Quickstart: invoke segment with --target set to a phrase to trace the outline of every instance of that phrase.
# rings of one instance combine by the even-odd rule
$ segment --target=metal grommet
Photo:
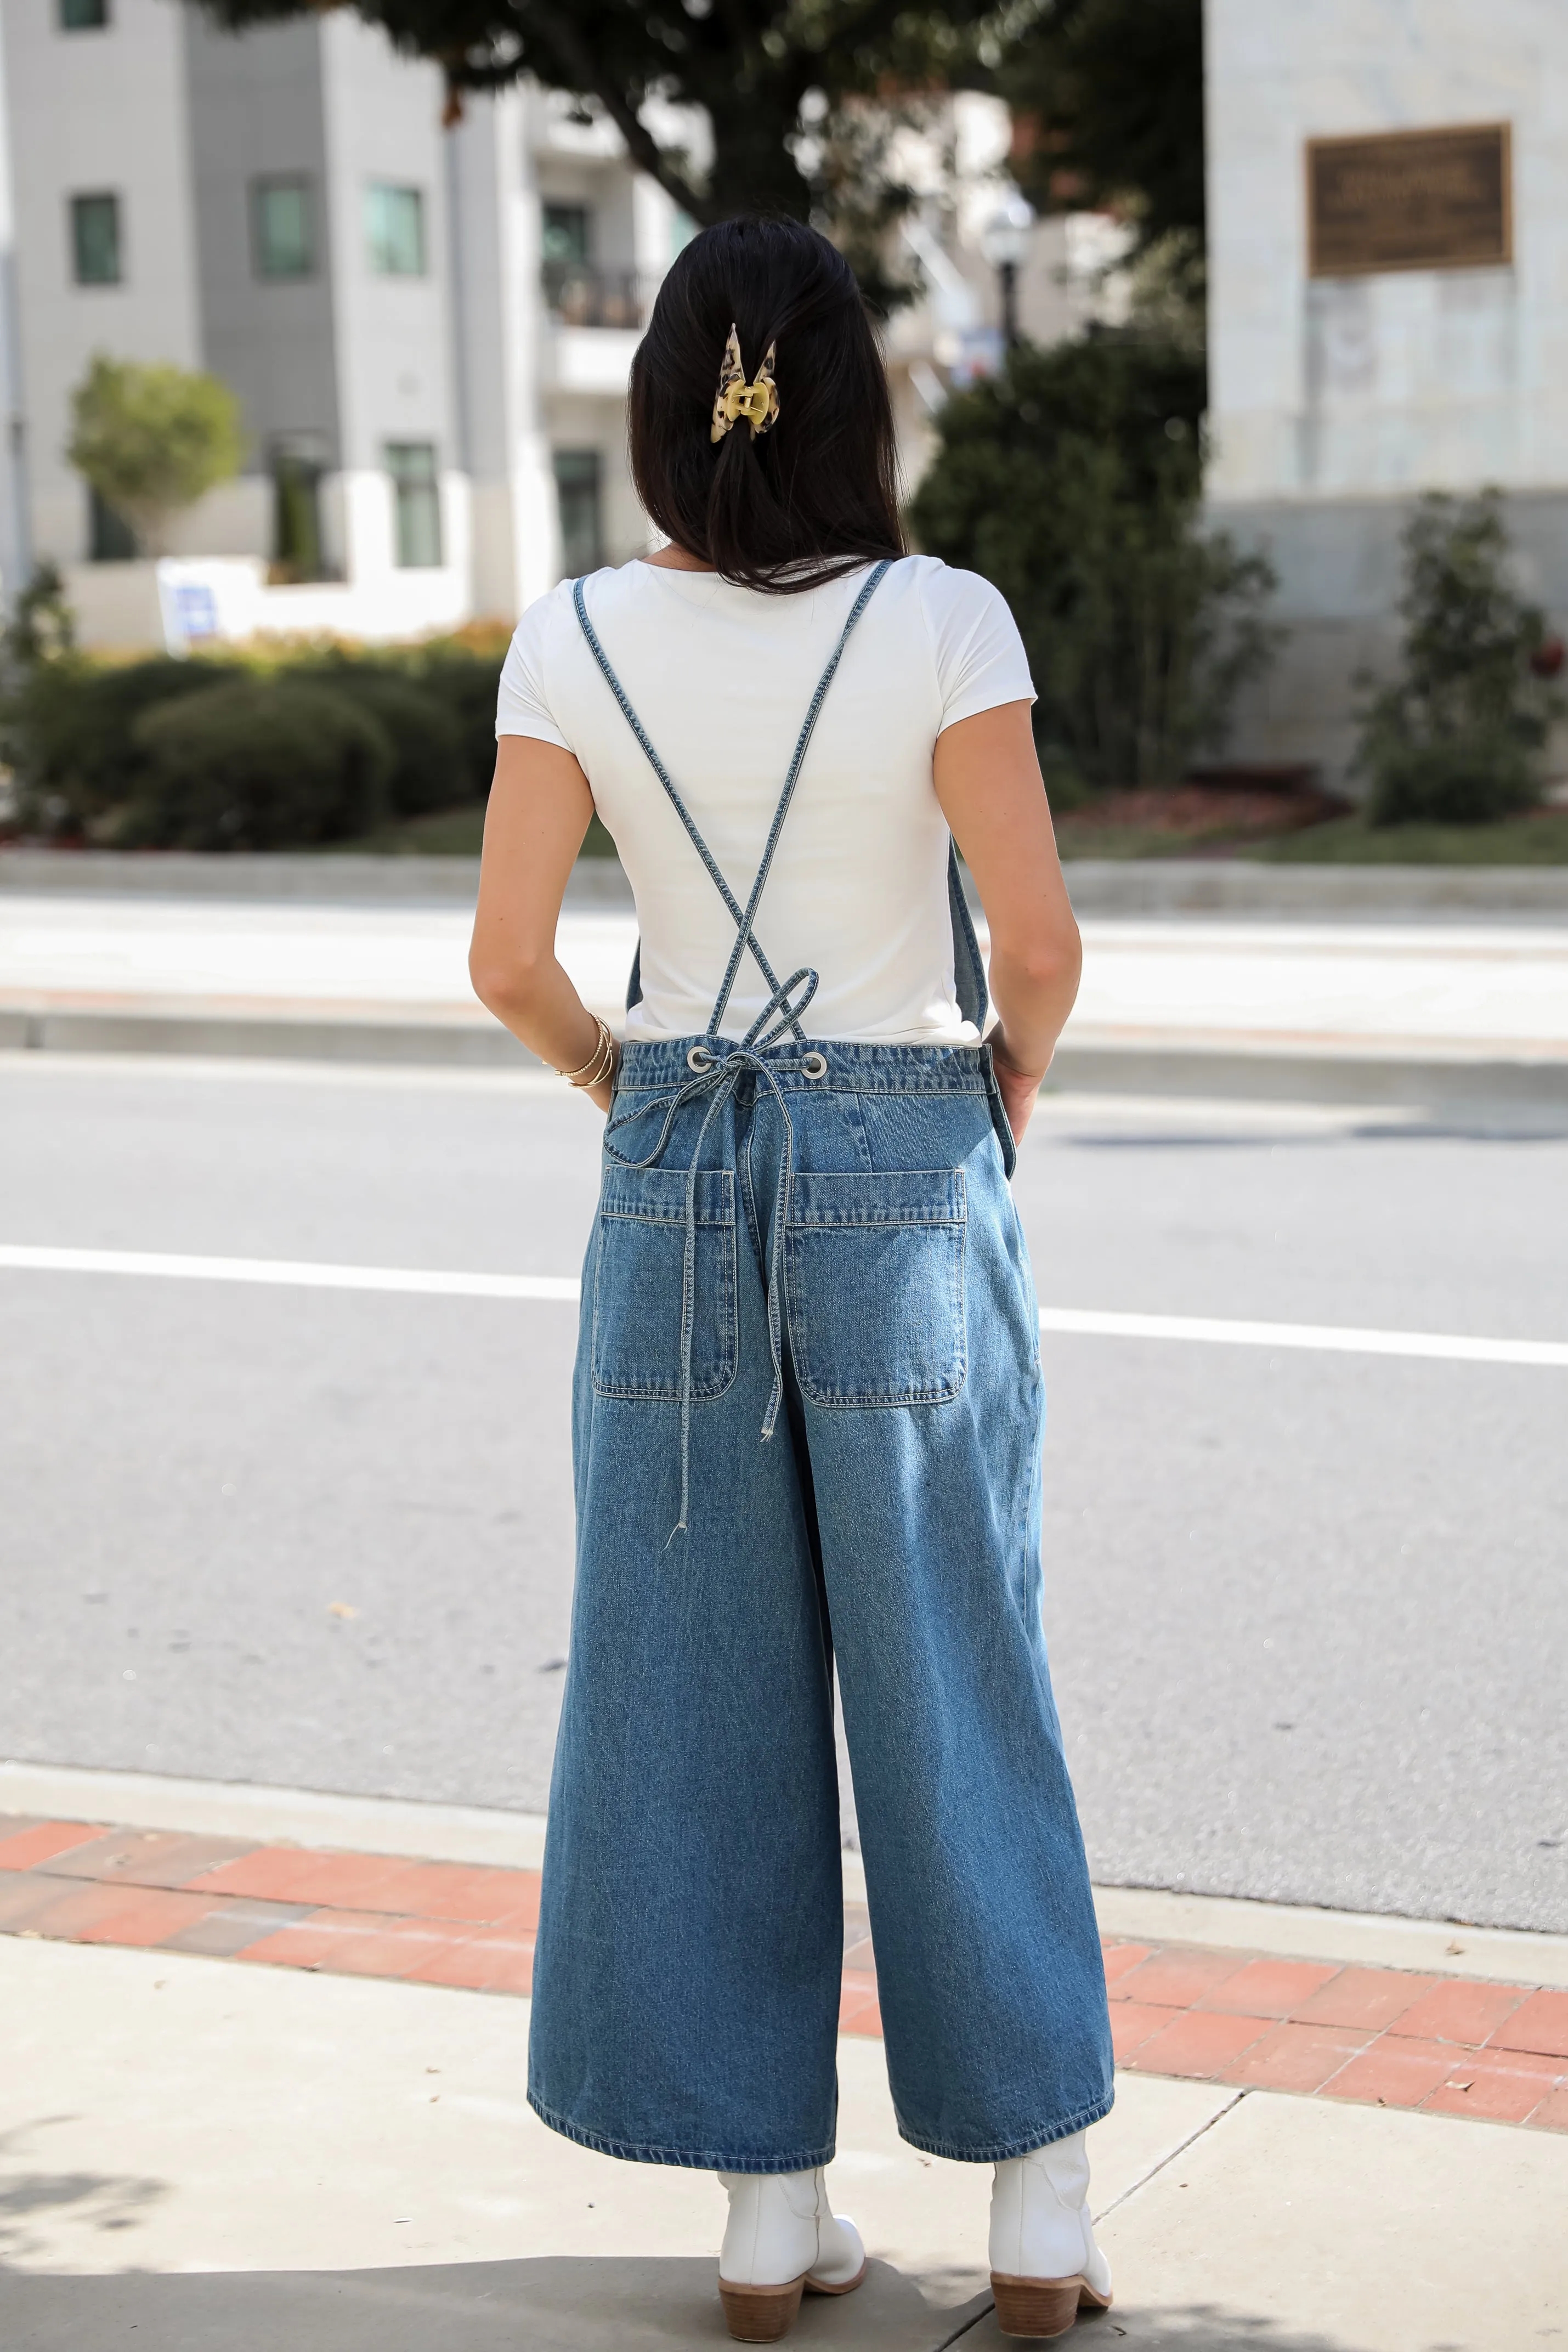
[[[714,1055],[705,1045],[697,1045],[689,1049],[686,1059],[688,1068],[696,1075],[703,1075],[714,1066]]]
[[[826,1059],[820,1052],[811,1051],[803,1056],[800,1065],[803,1074],[812,1080],[819,1080],[826,1075],[829,1066]]]

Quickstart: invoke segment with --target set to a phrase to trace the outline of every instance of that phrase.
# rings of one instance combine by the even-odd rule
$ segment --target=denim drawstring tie
[[[688,1529],[697,1183],[702,1150],[712,1121],[748,1069],[766,1081],[779,1105],[784,1129],[769,1261],[763,1268],[774,1382],[760,1433],[765,1441],[773,1435],[783,1396],[783,1289],[786,1280],[785,1236],[793,1170],[794,1132],[782,1087],[764,1055],[788,1034],[805,1045],[800,1018],[819,988],[819,973],[804,966],[780,983],[754,933],[753,925],[815,724],[852,633],[890,565],[886,559],[873,567],[857,596],[819,682],[800,730],[747,903],[743,909],[728,886],[627,697],[589,620],[581,578],[573,583],[574,606],[586,643],[737,926],[737,937],[703,1040],[687,1054],[692,1078],[609,1123],[605,1143],[620,1165],[639,1170],[658,1164],[680,1109],[706,1096],[709,1097],[686,1171],[681,1341],[680,1515],[671,1538]],[[744,955],[749,949],[770,991],[768,1000],[738,1045],[718,1034]],[[625,1160],[611,1142],[619,1129],[663,1108],[664,1116],[653,1150],[641,1160]],[[639,993],[640,951],[627,1003]],[[821,1066],[809,1075],[825,1076],[827,1061],[820,1055],[806,1057]]]

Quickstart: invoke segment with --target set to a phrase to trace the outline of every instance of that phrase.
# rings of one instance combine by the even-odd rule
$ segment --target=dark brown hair
[[[673,541],[740,585],[790,593],[905,549],[898,510],[893,418],[883,365],[853,272],[831,242],[807,226],[787,218],[735,218],[707,228],[690,242],[665,276],[630,373],[630,462],[638,494],[653,520]],[[743,418],[715,446],[710,437],[711,415],[727,335],[733,321],[749,380],[772,343],[780,412],[772,429],[754,438]]]

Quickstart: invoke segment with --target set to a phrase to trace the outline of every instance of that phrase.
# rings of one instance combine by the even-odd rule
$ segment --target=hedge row
[[[28,834],[120,846],[273,849],[362,837],[387,821],[483,799],[493,770],[496,687],[506,640],[498,632],[476,631],[410,647],[364,652],[332,646],[251,658],[230,654],[109,664],[68,652],[34,662],[7,698],[3,709],[4,751],[16,776],[19,822]]]

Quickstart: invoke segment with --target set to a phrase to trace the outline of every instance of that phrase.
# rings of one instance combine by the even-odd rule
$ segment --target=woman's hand
[[[1004,1033],[999,1027],[992,1032],[989,1040],[994,1072],[1004,1108],[1015,1142],[1021,1142],[1035,1108],[1044,1073],[1033,1074],[1019,1067],[1009,1058]]]
[[[622,1046],[617,1040],[613,1047],[613,1055],[608,1074],[597,1085],[581,1089],[588,1098],[607,1116],[611,1108],[615,1082],[621,1063]]]

